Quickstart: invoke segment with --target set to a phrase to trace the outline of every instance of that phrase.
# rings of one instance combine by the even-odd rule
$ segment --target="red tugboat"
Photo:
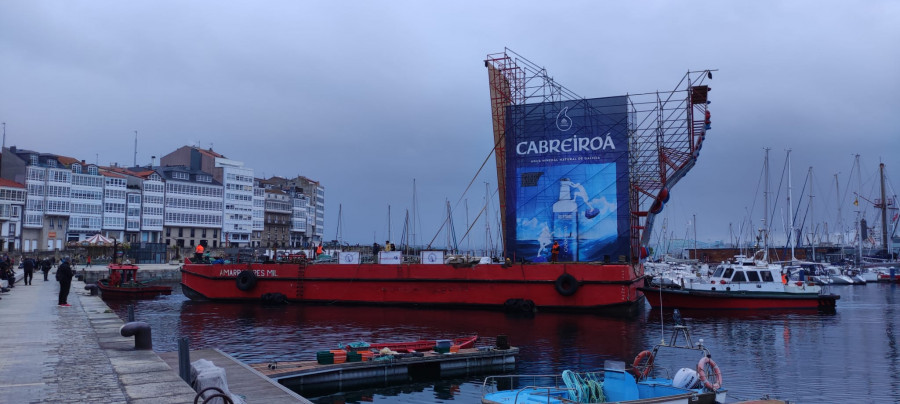
[[[101,297],[105,299],[131,299],[152,298],[161,295],[170,295],[172,291],[172,287],[164,286],[148,285],[137,280],[137,272],[139,268],[137,265],[124,263],[126,264],[111,263],[108,267],[109,271],[109,277],[97,281],[97,285],[101,292]]]
[[[668,201],[670,188],[694,166],[709,126],[706,80],[712,78],[711,70],[688,72],[672,92],[585,99],[555,82],[544,69],[506,48],[503,53],[489,55],[484,62],[489,74],[499,199],[506,264],[450,264],[440,258],[431,262],[425,257],[442,256],[442,251],[425,252],[411,263],[398,255],[391,262],[364,263],[358,255],[345,261],[343,251],[337,263],[269,263],[247,262],[219,264],[185,262],[182,268],[182,291],[192,299],[247,301],[284,301],[329,304],[390,305],[503,308],[526,311],[539,310],[586,311],[633,315],[642,307],[643,264],[654,218]]]

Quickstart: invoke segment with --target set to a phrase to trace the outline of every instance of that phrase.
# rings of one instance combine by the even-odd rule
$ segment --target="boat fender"
[[[654,361],[654,356],[652,352],[648,350],[644,350],[637,355],[632,365],[632,374],[636,377],[640,379],[646,378],[652,370]],[[642,364],[642,363],[646,357],[646,363]]]
[[[239,290],[244,291],[248,291],[254,288],[257,282],[257,277],[252,270],[242,270],[236,278],[236,285]]]
[[[697,370],[700,380],[704,387],[710,390],[715,391],[719,390],[722,385],[722,377],[720,368],[717,365],[709,356],[704,356],[698,363]],[[715,377],[715,383],[709,382],[707,374],[708,371],[707,366],[711,367]]]
[[[576,278],[568,273],[563,273],[565,274],[560,275],[555,282],[555,286],[556,290],[560,295],[565,296],[570,296],[576,293],[579,286]]]

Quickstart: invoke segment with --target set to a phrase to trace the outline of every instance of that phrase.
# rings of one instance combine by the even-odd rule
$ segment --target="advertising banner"
[[[509,257],[517,261],[546,262],[553,260],[553,251],[558,250],[556,259],[561,262],[617,261],[619,256],[629,254],[629,232],[628,121],[627,96],[518,105],[507,107],[506,150],[506,206],[507,222],[505,239]]]
[[[360,264],[360,256],[359,252],[339,252],[339,264]]]
[[[420,254],[420,262],[424,264],[444,264],[444,255],[443,251],[421,251]]]
[[[399,251],[380,251],[379,254],[379,264],[402,264],[402,253]]]

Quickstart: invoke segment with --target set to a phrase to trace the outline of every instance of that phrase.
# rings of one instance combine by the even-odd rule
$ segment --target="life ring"
[[[555,286],[556,290],[560,295],[565,296],[570,296],[576,293],[579,286],[576,278],[568,273],[563,273],[565,274],[560,275],[555,282]]]
[[[654,356],[652,352],[648,350],[644,350],[637,355],[633,363],[632,368],[632,374],[641,379],[645,378],[649,375],[652,370],[654,361]],[[646,357],[647,359],[646,363],[642,365],[641,363]]]
[[[257,282],[257,277],[253,271],[249,270],[243,270],[237,275],[236,280],[236,285],[239,290],[244,291],[248,291],[254,288]]]
[[[717,365],[710,357],[703,357],[699,362],[697,366],[697,372],[701,382],[708,390],[716,391],[720,389],[722,385],[722,377],[720,368]],[[716,382],[712,383],[707,380],[707,366],[711,366],[715,376]]]

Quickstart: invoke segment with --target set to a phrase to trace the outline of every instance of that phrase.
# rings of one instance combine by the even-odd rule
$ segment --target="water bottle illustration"
[[[559,243],[560,247],[559,261],[576,261],[578,248],[577,243],[578,236],[577,227],[577,204],[571,194],[570,189],[574,184],[567,178],[560,179],[560,191],[559,200],[553,204],[552,208],[553,240]]]

